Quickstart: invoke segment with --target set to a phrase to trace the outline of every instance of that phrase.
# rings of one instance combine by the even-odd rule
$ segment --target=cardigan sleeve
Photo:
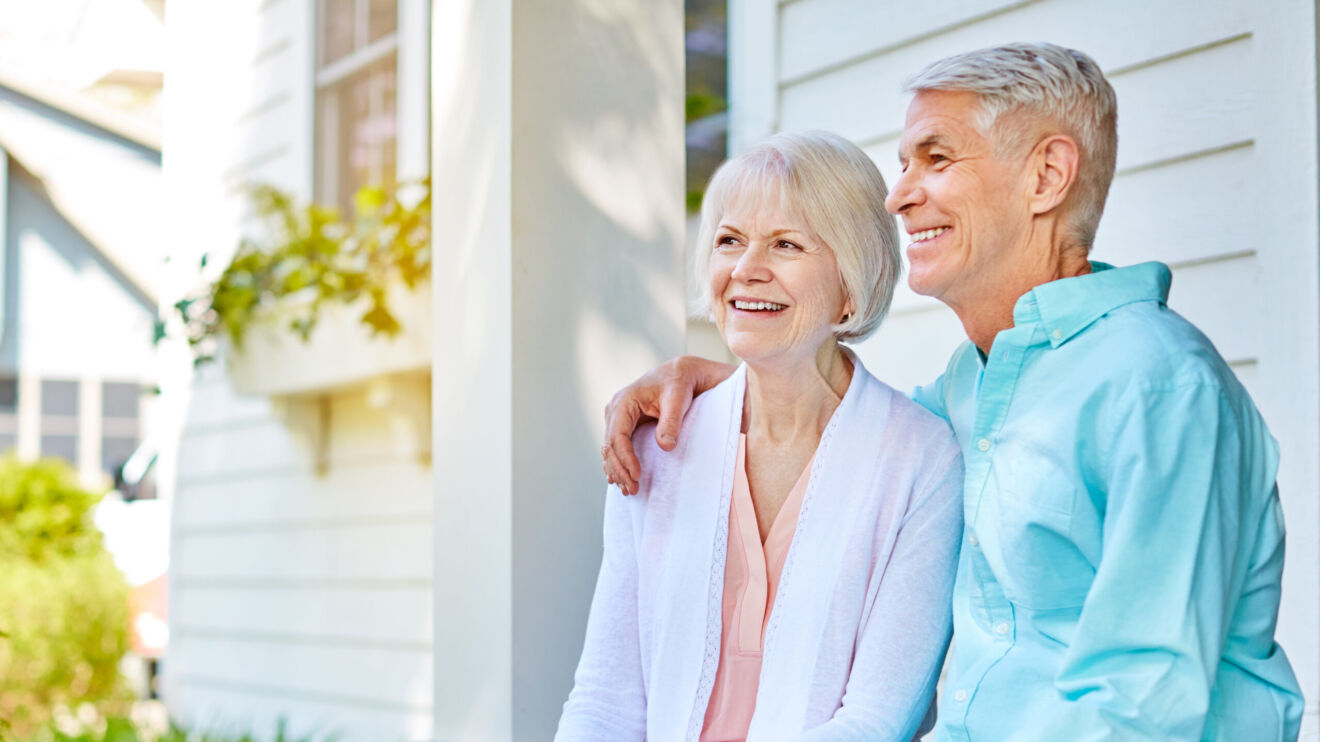
[[[916,486],[887,564],[876,565],[885,571],[859,633],[842,704],[830,721],[799,736],[800,742],[888,741],[907,742],[917,735],[929,709],[951,633],[951,598],[963,525],[962,485],[963,471],[960,453],[949,437],[931,464],[931,474]]]
[[[644,740],[646,732],[646,696],[641,662],[638,617],[638,578],[636,544],[631,509],[641,505],[620,494],[614,485],[607,489],[604,519],[604,552],[589,616],[582,655],[575,676],[575,684],[565,705],[555,738],[556,742],[608,740]]]

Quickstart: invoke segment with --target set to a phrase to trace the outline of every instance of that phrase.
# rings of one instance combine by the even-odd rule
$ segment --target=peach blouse
[[[762,545],[746,470],[746,434],[740,434],[729,516],[729,532],[724,586],[720,659],[701,735],[701,742],[740,742],[746,738],[755,707],[761,667],[765,625],[773,607],[781,572],[793,538],[814,455],[805,468],[776,517]]]

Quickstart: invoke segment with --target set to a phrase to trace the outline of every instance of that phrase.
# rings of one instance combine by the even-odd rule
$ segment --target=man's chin
[[[908,280],[908,285],[911,291],[918,295],[937,298],[941,288],[934,282],[922,277],[909,273]]]

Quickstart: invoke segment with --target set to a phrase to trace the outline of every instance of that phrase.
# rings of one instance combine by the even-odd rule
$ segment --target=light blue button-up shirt
[[[1042,284],[1018,299],[1012,327],[999,333],[985,358],[970,342],[958,349],[940,380],[917,391],[917,400],[950,420],[962,449],[966,465],[964,534],[954,596],[954,648],[941,699],[938,741],[1211,740],[1265,742],[1297,739],[1303,703],[1287,657],[1273,640],[1280,593],[1284,532],[1276,485],[1277,447],[1245,390],[1205,336],[1165,305],[1171,279],[1168,267],[1154,262],[1120,269],[1094,262],[1092,274]]]

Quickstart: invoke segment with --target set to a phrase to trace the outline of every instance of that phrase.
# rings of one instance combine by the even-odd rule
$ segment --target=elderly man
[[[1171,271],[1155,262],[1120,269],[1087,260],[1116,163],[1116,103],[1112,87],[1089,56],[1049,44],[1014,44],[946,58],[916,75],[900,149],[902,172],[886,204],[911,234],[909,282],[914,291],[939,298],[956,312],[971,340],[956,351],[940,379],[916,391],[917,400],[952,423],[966,463],[965,526],[954,597],[954,652],[947,671],[937,734],[939,740],[1294,740],[1299,732],[1302,698],[1287,659],[1274,641],[1283,556],[1283,525],[1275,483],[1278,449],[1248,395],[1207,338],[1166,306]],[[681,358],[654,371],[617,395],[607,412],[606,473],[627,492],[634,491],[639,473],[629,437],[640,417],[659,417],[658,442],[671,449],[689,398],[727,376],[728,366]]]

